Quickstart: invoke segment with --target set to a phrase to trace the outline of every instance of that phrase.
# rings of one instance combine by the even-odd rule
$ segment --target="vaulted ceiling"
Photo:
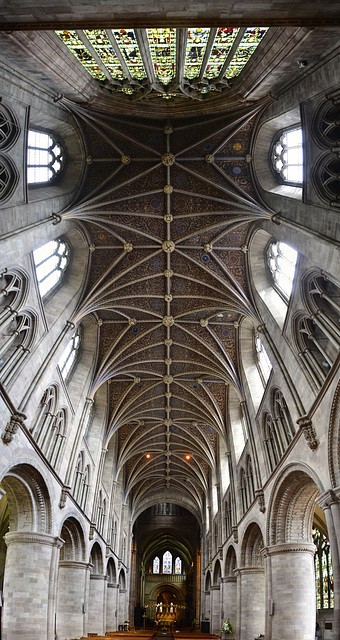
[[[252,136],[266,102],[211,117],[173,120],[133,120],[71,103],[64,99],[63,103],[78,119],[86,147],[86,170],[80,197],[61,217],[82,223],[89,240],[91,259],[87,289],[73,319],[79,323],[87,314],[95,314],[99,327],[98,362],[91,393],[93,397],[102,384],[109,383],[109,415],[107,425],[106,444],[115,436],[117,444],[117,474],[124,470],[125,492],[137,510],[171,494],[195,513],[202,513],[210,468],[215,470],[220,438],[228,447],[227,418],[228,388],[233,388],[241,400],[243,396],[239,370],[239,322],[245,316],[259,323],[249,290],[246,264],[247,242],[251,223],[271,215],[257,194],[252,177]]]

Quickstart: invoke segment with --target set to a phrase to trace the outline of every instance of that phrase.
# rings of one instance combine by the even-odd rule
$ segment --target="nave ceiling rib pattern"
[[[260,321],[252,302],[248,285],[246,263],[247,240],[251,223],[271,215],[258,197],[252,181],[251,157],[252,137],[256,123],[265,106],[265,102],[216,117],[166,121],[141,120],[137,122],[73,104],[64,99],[63,103],[77,118],[85,141],[87,157],[86,172],[80,197],[61,217],[78,221],[84,226],[91,250],[91,263],[86,291],[72,321],[79,323],[87,314],[95,314],[100,330],[98,361],[91,392],[93,397],[103,383],[109,382],[109,413],[106,443],[115,435],[118,445],[117,474],[125,468],[125,494],[131,495],[135,506],[165,492],[175,492],[179,499],[202,512],[209,468],[215,469],[219,437],[228,445],[227,420],[228,389],[233,388],[241,401],[242,389],[239,373],[238,340],[240,319],[246,315],[256,326]]]

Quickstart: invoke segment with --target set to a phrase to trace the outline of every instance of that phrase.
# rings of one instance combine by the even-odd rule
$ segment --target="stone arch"
[[[254,522],[247,527],[242,540],[241,549],[241,567],[259,567],[263,565],[263,560],[261,552],[264,546],[264,542],[262,532],[258,524]]]
[[[321,488],[319,480],[307,465],[289,465],[281,475],[274,487],[268,506],[267,528],[268,544],[272,545],[293,542],[311,542],[311,534],[315,504]]]
[[[50,498],[48,490],[45,482],[39,471],[29,464],[18,464],[10,469],[2,480],[2,485],[6,493],[9,510],[9,521],[10,531],[33,531],[47,534],[51,534],[52,524],[52,515]]]
[[[233,546],[234,545],[230,545],[227,551],[226,557],[225,560],[225,571],[224,573],[225,577],[234,577],[234,572],[236,568],[237,564],[236,552]]]
[[[205,585],[204,589],[206,593],[207,592],[210,591],[211,585],[211,575],[210,571],[208,571],[205,578]]]
[[[102,575],[103,573],[103,555],[102,550],[98,542],[94,542],[90,552],[90,562],[93,566],[91,570],[91,574],[98,575]]]
[[[340,382],[339,382],[336,389],[331,407],[328,440],[328,453],[329,469],[331,480],[332,488],[339,486],[340,482]]]
[[[214,566],[213,577],[213,583],[215,586],[219,586],[219,583],[222,576],[222,573],[220,560],[217,559]]]
[[[85,539],[83,529],[78,520],[72,516],[70,516],[63,522],[60,535],[64,542],[63,546],[60,553],[60,560],[79,562],[85,561]]]
[[[126,588],[126,577],[124,569],[122,568],[120,571],[119,575],[119,579],[118,581],[120,590],[125,590]]]
[[[108,578],[108,583],[111,584],[116,584],[117,582],[117,572],[115,563],[113,558],[109,556],[107,563],[106,574]]]

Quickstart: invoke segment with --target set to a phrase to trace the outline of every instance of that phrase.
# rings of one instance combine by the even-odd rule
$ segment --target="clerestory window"
[[[255,343],[255,347],[256,357],[258,367],[261,378],[264,385],[265,386],[269,378],[272,369],[272,365],[269,358],[268,354],[264,346],[258,333],[256,333],[254,339]]]
[[[29,185],[48,183],[52,182],[61,172],[64,166],[65,160],[65,155],[62,147],[55,137],[49,134],[29,129],[28,134],[27,163],[27,181]]]
[[[81,327],[79,326],[69,341],[58,363],[63,379],[66,380],[66,379],[70,372],[72,367],[74,364],[78,355],[81,343]]]
[[[291,184],[295,186],[302,186],[303,180],[303,139],[301,126],[281,131],[274,140],[272,150],[272,165],[276,175],[282,183]]]
[[[273,283],[274,286],[285,299],[288,303],[292,290],[298,254],[294,249],[285,243],[280,241],[272,241],[269,245],[267,252],[267,262]]]
[[[41,296],[44,297],[56,287],[61,280],[69,264],[70,258],[70,250],[68,245],[62,238],[57,238],[57,239],[49,242],[33,252],[33,255],[38,283]]]

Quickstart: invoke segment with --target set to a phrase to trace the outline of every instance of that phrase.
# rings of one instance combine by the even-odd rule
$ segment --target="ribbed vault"
[[[246,258],[249,228],[252,223],[271,215],[258,197],[252,181],[252,138],[255,126],[266,102],[209,118],[166,121],[146,120],[134,121],[62,101],[78,120],[87,150],[87,165],[80,199],[61,217],[76,220],[83,225],[89,240],[91,259],[87,289],[73,319],[76,324],[89,314],[95,314],[99,327],[99,355],[91,393],[92,397],[103,383],[109,384],[109,413],[106,443],[114,436],[117,440],[116,474],[124,471],[126,497],[131,497],[133,506],[147,505],[150,495],[176,493],[179,503],[192,506],[193,511],[202,513],[210,468],[215,470],[219,439],[223,438],[228,449],[227,410],[229,385],[235,388],[241,401],[243,396],[239,373],[238,338],[239,321],[246,315],[255,325],[260,323],[248,288]]]

